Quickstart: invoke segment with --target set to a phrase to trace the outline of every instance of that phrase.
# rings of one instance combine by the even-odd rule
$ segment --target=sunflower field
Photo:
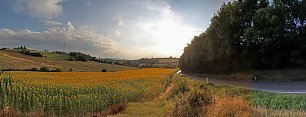
[[[5,72],[0,78],[0,108],[8,107],[14,110],[23,112],[40,112],[50,114],[60,115],[73,114],[73,115],[85,113],[98,113],[106,110],[113,105],[120,103],[126,103],[155,97],[165,90],[165,88],[169,83],[170,76],[174,73],[174,69],[150,68],[146,69],[141,69],[112,72],[28,72],[24,71],[14,72]]]

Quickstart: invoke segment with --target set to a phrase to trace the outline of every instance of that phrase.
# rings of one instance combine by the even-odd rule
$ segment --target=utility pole
[[[64,45],[63,52],[65,52],[65,42]]]

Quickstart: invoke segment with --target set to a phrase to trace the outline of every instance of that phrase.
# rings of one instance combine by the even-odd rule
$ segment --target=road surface
[[[245,88],[256,90],[271,92],[280,93],[289,93],[302,94],[306,94],[306,81],[292,81],[288,82],[284,81],[238,81],[222,80],[212,79],[208,79],[208,82],[213,84],[220,85],[230,85]],[[186,76],[187,77],[197,80],[204,81],[202,82],[207,82],[205,78],[193,76],[181,74],[179,71],[177,74]]]

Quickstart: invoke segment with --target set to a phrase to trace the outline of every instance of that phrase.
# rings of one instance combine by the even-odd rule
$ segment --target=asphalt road
[[[284,81],[238,81],[222,80],[212,79],[208,79],[208,82],[213,84],[220,85],[230,85],[245,88],[256,90],[271,92],[278,93],[291,93],[302,94],[306,94],[306,81],[292,81],[288,82]],[[198,77],[187,75],[181,74],[179,71],[178,73],[179,75],[183,75],[190,78],[201,81],[206,82],[206,78]]]

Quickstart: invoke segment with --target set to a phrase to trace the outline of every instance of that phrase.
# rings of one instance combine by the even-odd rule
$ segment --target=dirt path
[[[173,82],[169,85],[168,85],[164,92],[163,92],[157,97],[152,100],[141,102],[134,102],[128,103],[126,109],[122,112],[121,113],[116,115],[112,115],[111,117],[166,117],[164,116],[168,117],[173,109],[174,108],[172,103],[168,100],[166,99],[167,97],[171,92],[176,84],[177,83]]]
[[[177,83],[172,82],[169,86],[168,85],[165,91],[165,92],[162,93],[159,98],[162,98],[160,99],[165,98],[166,98],[166,97],[172,90],[176,84]]]

